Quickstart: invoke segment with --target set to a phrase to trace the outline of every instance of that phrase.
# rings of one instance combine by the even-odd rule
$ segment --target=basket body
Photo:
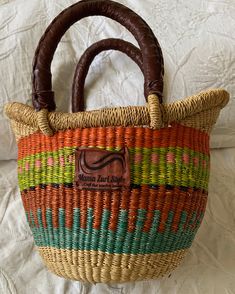
[[[174,124],[156,131],[147,127],[111,127],[79,128],[56,132],[52,137],[48,137],[39,132],[23,137],[18,141],[19,154],[18,163],[19,184],[28,222],[33,233],[36,245],[47,267],[56,274],[70,279],[93,282],[122,282],[149,279],[159,277],[169,272],[181,262],[192,242],[203,218],[206,204],[209,173],[209,134],[200,130],[178,124]],[[127,189],[108,191],[81,190],[74,184],[75,162],[74,152],[77,147],[96,147],[108,150],[119,150],[124,147],[129,148],[130,158],[131,186]]]
[[[209,134],[218,117],[221,109],[228,103],[229,95],[224,89],[211,89],[193,96],[168,104],[162,103],[164,70],[162,51],[156,38],[147,23],[129,8],[113,1],[101,0],[99,1],[80,1],[61,12],[51,23],[40,40],[34,56],[32,80],[32,101],[33,107],[15,102],[5,105],[5,111],[10,119],[18,144],[18,168],[19,184],[28,222],[33,233],[36,245],[46,265],[51,271],[64,278],[92,282],[123,282],[157,278],[171,271],[180,263],[190,246],[201,223],[206,207],[209,172]],[[104,42],[96,44],[86,52],[78,64],[72,89],[72,105],[73,113],[56,112],[55,96],[52,87],[51,64],[56,48],[66,30],[77,21],[91,15],[99,15],[111,18],[123,25],[132,33],[139,45],[140,50],[129,43],[116,40],[113,48],[124,52],[139,64],[144,74],[144,94],[147,102],[145,106],[132,106],[111,108],[89,111],[84,111],[83,87],[90,63],[96,55],[104,49],[108,49]],[[86,176],[91,170],[96,170],[92,176]],[[103,184],[97,183],[101,175]]]

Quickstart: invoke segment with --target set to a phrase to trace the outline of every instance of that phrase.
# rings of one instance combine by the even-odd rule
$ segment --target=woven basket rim
[[[106,126],[148,126],[150,122],[148,105],[144,106],[133,106],[113,108],[105,108],[98,110],[87,111],[74,113],[56,112],[48,112],[48,121],[52,129],[56,131],[61,130],[78,128]],[[184,119],[192,117],[200,113],[208,113],[209,110],[214,110],[222,109],[229,102],[229,93],[223,89],[211,89],[172,103],[161,105],[161,111],[163,123],[166,125],[172,122],[179,122]],[[23,125],[34,128],[38,128],[37,113],[32,106],[16,102],[5,104],[5,113],[10,119]]]

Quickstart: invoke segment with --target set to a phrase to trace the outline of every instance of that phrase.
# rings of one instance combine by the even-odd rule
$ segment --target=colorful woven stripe
[[[119,263],[124,258],[129,258],[129,265],[133,265],[128,273],[128,279],[138,280],[138,274],[134,270],[136,264],[141,264],[141,258],[146,270],[145,277],[155,277],[175,267],[181,260],[190,246],[201,223],[206,206],[209,171],[209,139],[207,134],[195,129],[175,124],[170,127],[159,130],[154,130],[143,127],[129,127],[89,128],[61,131],[50,137],[37,133],[24,138],[19,141],[18,175],[22,197],[28,221],[34,236],[36,244],[40,249],[44,259],[50,268],[60,274],[58,257],[66,256],[61,265],[61,272],[71,278],[82,279],[82,265],[85,257],[80,255],[82,251],[97,269],[97,261],[102,255],[110,261],[118,257]],[[108,150],[118,150],[123,147],[128,147],[130,158],[131,186],[127,189],[105,191],[91,190],[81,190],[74,184],[75,162],[74,152],[77,147],[96,147]],[[118,271],[120,267],[110,264],[106,268],[108,272],[106,276],[113,271]],[[147,270],[149,262],[159,267],[159,271],[151,267]],[[93,277],[86,274],[83,279],[93,281]],[[106,269],[100,265],[99,273]],[[105,280],[97,277],[97,281]],[[164,267],[160,265],[164,261]]]
[[[129,148],[158,148],[179,147],[191,149],[209,155],[209,138],[208,134],[199,130],[177,124],[173,124],[172,127],[164,128],[157,130],[141,127],[102,127],[67,130],[58,132],[52,137],[45,136],[41,133],[36,133],[20,139],[18,146],[19,149],[18,160],[28,156],[43,152],[52,152],[63,148],[79,146],[93,147],[121,149],[126,146]]]
[[[142,254],[170,252],[190,247],[203,216],[207,199],[206,195],[199,191],[180,191],[176,188],[172,190],[160,189],[156,190],[145,187],[133,190],[131,194],[123,194],[119,191],[111,192],[96,192],[95,198],[92,191],[81,191],[79,194],[76,188],[52,187],[47,187],[44,189],[38,188],[33,191],[23,192],[22,197],[28,221],[34,235],[35,241],[38,246],[46,246],[65,249],[84,250],[97,250],[110,253]]]
[[[168,185],[200,188],[207,190],[209,171],[209,156],[186,148],[172,147],[167,148],[155,148],[151,149],[143,148],[135,148],[129,149],[130,155],[131,177],[131,183],[139,185],[143,184],[158,185]],[[51,184],[55,183],[62,184],[74,183],[75,164],[74,153],[76,147],[59,149],[57,152],[50,152],[38,153],[35,155],[29,156],[18,161],[19,183],[21,191],[42,184]]]
[[[128,215],[128,211],[120,211],[118,216],[119,222],[117,229],[117,233],[112,231],[108,230],[110,212],[106,210],[103,211],[102,218],[102,226],[100,230],[92,229],[91,226],[94,213],[92,209],[87,211],[87,220],[88,224],[87,229],[77,228],[76,225],[71,229],[65,228],[65,211],[60,208],[59,215],[60,228],[52,228],[52,212],[49,210],[46,211],[46,219],[48,226],[44,229],[42,222],[42,213],[40,209],[37,212],[39,227],[32,223],[31,229],[33,233],[36,245],[39,246],[52,247],[64,249],[83,250],[92,250],[110,253],[140,254],[161,253],[171,252],[182,249],[186,249],[190,247],[201,221],[203,215],[201,215],[195,223],[195,213],[188,224],[190,225],[186,230],[184,227],[187,217],[187,213],[181,212],[180,227],[176,233],[169,231],[174,214],[170,212],[166,224],[166,229],[162,232],[155,232],[161,215],[159,211],[154,211],[153,224],[148,233],[142,231],[144,219],[147,212],[139,210],[137,216],[135,232],[127,232]],[[81,211],[74,209],[73,218],[74,223],[79,223]]]
[[[28,214],[32,211],[34,218],[33,220],[38,227],[37,215],[37,211],[41,209],[43,213],[43,225],[46,229],[47,225],[45,214],[46,209],[51,209],[53,213],[53,228],[59,228],[59,209],[64,209],[66,213],[65,217],[67,228],[72,228],[73,222],[72,217],[73,209],[79,209],[81,212],[81,227],[86,229],[86,221],[87,211],[90,209],[94,210],[94,220],[93,227],[100,230],[101,222],[101,216],[103,208],[111,211],[109,226],[109,230],[116,230],[118,219],[118,213],[119,209],[129,211],[128,231],[132,232],[135,228],[135,222],[138,210],[144,210],[148,211],[144,231],[149,231],[151,226],[154,210],[166,211],[165,217],[161,218],[158,229],[160,231],[164,230],[164,226],[169,210],[173,211],[178,217],[174,217],[174,222],[172,229],[177,231],[179,223],[179,216],[182,209],[191,217],[192,210],[198,209],[200,213],[204,211],[208,195],[199,190],[188,189],[184,192],[178,188],[167,187],[151,188],[144,186],[140,188],[132,188],[130,195],[128,190],[124,193],[121,191],[95,191],[83,190],[79,191],[76,187],[57,186],[47,186],[41,187],[22,192],[22,198],[25,210]]]
[[[125,146],[129,147],[130,156],[131,178],[132,184],[140,185],[144,184],[155,185],[167,185],[197,188],[207,190],[209,174],[209,157],[208,136],[207,134],[191,128],[175,125],[175,126],[157,131],[146,128],[98,128],[71,130],[60,132],[50,139],[38,133],[22,139],[19,143],[19,158],[18,162],[19,168],[19,183],[21,191],[42,184],[72,184],[74,180],[75,163],[74,154],[75,149],[79,146],[86,147],[97,147],[109,150],[117,150]],[[179,131],[182,136],[176,136]],[[29,146],[33,146],[29,153]],[[102,137],[101,131],[105,132]]]

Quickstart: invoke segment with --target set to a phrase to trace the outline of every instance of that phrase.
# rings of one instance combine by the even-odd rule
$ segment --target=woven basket
[[[10,119],[18,142],[18,166],[19,184],[26,215],[41,257],[50,270],[60,276],[70,279],[93,282],[122,282],[156,278],[164,275],[177,267],[190,247],[204,215],[207,199],[209,171],[209,134],[218,117],[220,110],[227,104],[229,97],[228,93],[221,89],[209,90],[183,100],[168,104],[162,104],[163,76],[163,60],[161,50],[153,33],[146,23],[131,10],[118,3],[102,0],[90,0],[79,2],[62,12],[50,25],[41,39],[36,51],[33,68],[33,107],[18,103],[7,104],[5,110]],[[54,112],[55,106],[51,83],[50,65],[59,40],[71,25],[82,18],[91,15],[103,15],[118,21],[132,32],[139,44],[140,50],[129,43],[115,39],[99,42],[90,47],[81,58],[76,70],[73,87],[73,113],[64,113]],[[143,72],[145,80],[144,91],[147,102],[146,106],[135,107],[107,108],[95,111],[84,111],[83,89],[86,75],[93,59],[100,51],[114,49],[124,52],[137,62]]]

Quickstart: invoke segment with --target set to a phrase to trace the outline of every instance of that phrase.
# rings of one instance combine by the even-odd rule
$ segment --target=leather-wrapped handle
[[[73,5],[61,12],[52,22],[49,26],[39,42],[38,46],[36,50],[33,65],[33,93],[32,98],[34,108],[38,111],[42,109],[46,109],[49,111],[53,111],[56,107],[54,99],[54,94],[52,90],[51,75],[51,63],[56,49],[61,38],[71,25],[83,18],[90,16],[98,15],[105,16],[114,20],[125,26],[135,37],[140,47],[142,53],[143,61],[145,84],[147,91],[146,95],[156,94],[160,97],[162,96],[163,84],[163,67],[161,67],[162,62],[163,59],[161,49],[151,29],[142,18],[130,9],[116,2],[105,0],[84,0]]]
[[[109,38],[110,39],[105,39],[97,42],[93,44],[88,48],[86,50],[81,57],[76,67],[76,68],[73,80],[72,93],[72,112],[84,111],[84,90],[85,80],[89,70],[91,64],[96,56],[103,51],[112,50],[116,50],[121,52],[125,54],[131,58],[140,68],[143,73],[143,62],[142,55],[140,49],[135,46],[129,42],[125,41],[121,39]]]

